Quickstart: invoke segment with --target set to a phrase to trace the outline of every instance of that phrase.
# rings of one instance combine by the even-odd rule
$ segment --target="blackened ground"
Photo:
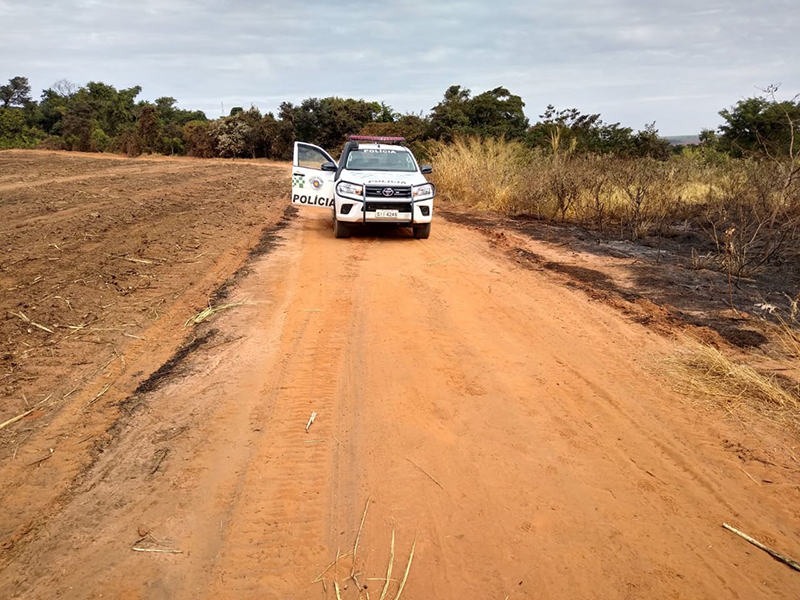
[[[692,268],[692,252],[703,254],[713,251],[713,245],[698,233],[690,232],[663,239],[647,239],[636,242],[603,239],[595,233],[572,226],[562,226],[525,218],[503,218],[492,214],[440,211],[440,215],[453,222],[477,227],[495,238],[505,230],[562,249],[567,256],[571,252],[598,257],[594,265],[578,264],[574,261],[552,260],[521,248],[511,249],[519,258],[537,267],[560,273],[576,283],[630,302],[645,299],[664,309],[674,326],[688,325],[714,332],[707,341],[726,343],[739,348],[761,348],[768,350],[774,339],[776,319],[771,313],[762,309],[759,305],[773,305],[785,316],[789,311],[789,299],[800,294],[800,266],[789,261],[762,269],[750,279],[734,280],[730,289],[726,274],[712,269]],[[612,273],[613,269],[594,268],[602,264],[609,266],[624,266],[624,274]],[[731,311],[731,296],[735,310]]]

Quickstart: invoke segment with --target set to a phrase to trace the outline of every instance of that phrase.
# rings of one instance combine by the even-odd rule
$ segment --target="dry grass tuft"
[[[789,355],[795,358],[800,358],[800,327],[795,323],[784,319],[779,316],[778,319],[780,323],[780,341],[784,351]]]
[[[495,210],[506,213],[514,211],[527,187],[525,184],[526,168],[530,161],[531,152],[520,143],[494,139],[482,139],[471,138],[455,140],[452,144],[438,146],[433,153],[433,159],[436,165],[435,178],[437,185],[452,201],[481,210]]]
[[[191,325],[196,325],[201,323],[218,313],[229,309],[248,304],[247,302],[237,302],[233,303],[230,303],[217,306],[208,306],[207,308],[188,318],[183,327],[188,327]]]
[[[800,358],[800,294],[795,298],[789,297],[790,307],[789,315],[785,318],[778,314],[777,316],[780,327],[780,340],[784,350],[787,354],[795,358]]]
[[[735,362],[714,347],[695,341],[689,341],[682,352],[673,363],[678,374],[683,382],[682,388],[695,397],[713,401],[722,406],[730,413],[736,413],[743,409],[761,413],[778,422],[796,427],[800,424],[800,386],[787,385],[784,380],[774,375],[766,375],[747,365]]]

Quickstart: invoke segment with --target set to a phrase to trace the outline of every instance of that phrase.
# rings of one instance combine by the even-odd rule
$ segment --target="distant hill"
[[[668,140],[671,144],[675,146],[686,145],[698,145],[700,142],[698,135],[680,135],[678,136],[664,136],[664,139]]]

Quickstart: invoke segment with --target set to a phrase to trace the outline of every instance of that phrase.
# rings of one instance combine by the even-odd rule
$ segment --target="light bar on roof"
[[[356,135],[350,135],[349,139],[353,141],[363,141],[386,142],[404,142],[406,138],[402,137],[394,137],[378,136]]]

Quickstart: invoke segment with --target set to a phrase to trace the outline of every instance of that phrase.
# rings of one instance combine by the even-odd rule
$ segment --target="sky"
[[[297,103],[308,97],[339,96],[386,102],[401,112],[429,112],[450,85],[462,85],[476,94],[501,86],[522,97],[533,123],[549,104],[602,115],[602,119],[638,129],[654,120],[662,135],[694,134],[720,124],[719,111],[773,83],[781,84],[780,97],[791,97],[800,91],[800,0],[661,0],[480,1],[474,0],[332,0],[324,1],[183,0],[0,0],[0,81],[19,75],[28,77],[36,95],[61,78],[79,84],[99,80],[119,88],[141,85],[141,99],[176,97],[181,108],[200,109],[213,119],[234,106],[256,106],[264,112],[276,111],[282,101]]]

